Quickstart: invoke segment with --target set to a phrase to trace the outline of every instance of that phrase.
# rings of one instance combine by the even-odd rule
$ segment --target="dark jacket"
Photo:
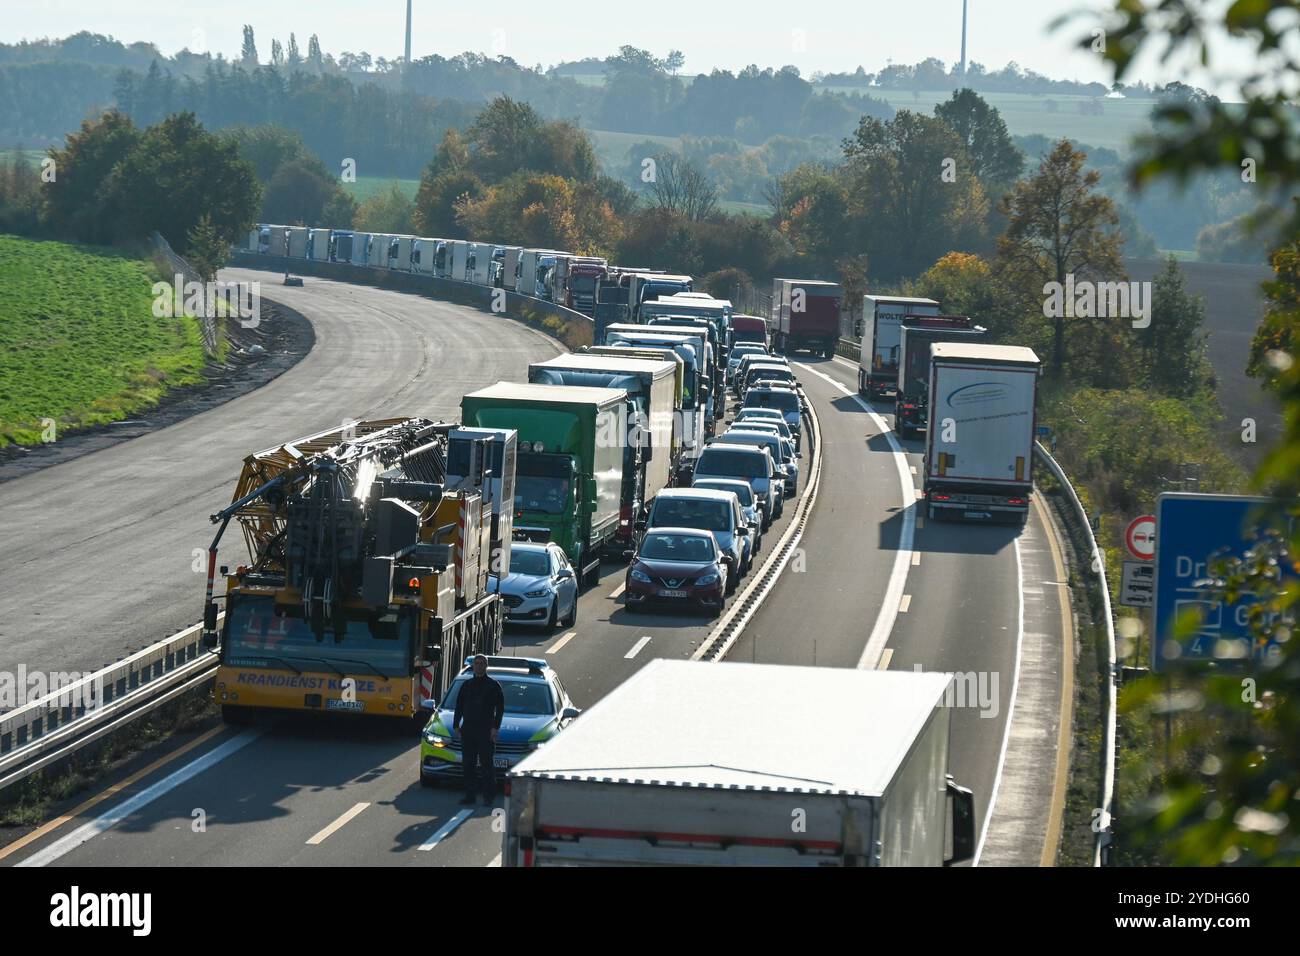
[[[486,675],[482,677],[472,677],[462,686],[458,695],[452,729],[460,729],[463,725],[465,734],[485,734],[492,728],[500,728],[504,713],[504,696],[500,683]]]

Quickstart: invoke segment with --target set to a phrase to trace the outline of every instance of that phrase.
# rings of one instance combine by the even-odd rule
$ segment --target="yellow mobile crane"
[[[209,550],[204,626],[204,646],[220,651],[213,695],[228,722],[241,722],[259,709],[351,712],[415,718],[444,696],[466,655],[500,651],[503,615],[499,594],[488,588],[492,524],[486,447],[469,456],[479,470],[449,490],[445,483],[449,432],[457,425],[416,418],[355,422],[246,457],[231,505],[210,517],[220,527]],[[219,629],[214,583],[218,544],[232,518],[241,526],[250,557],[249,564],[219,570],[226,580],[225,613]]]

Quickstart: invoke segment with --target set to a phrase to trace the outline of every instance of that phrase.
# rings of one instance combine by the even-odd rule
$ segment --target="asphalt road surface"
[[[822,487],[798,552],[728,657],[734,660],[831,666],[959,671],[970,675],[968,699],[956,701],[952,735],[952,773],[975,791],[982,834],[994,802],[1006,764],[1018,760],[1016,748],[1007,749],[1007,722],[1016,692],[1023,625],[1019,529],[924,523],[914,506],[920,442],[895,443],[882,405],[874,416],[853,394],[856,370],[850,362],[798,358],[799,376],[819,418],[824,452]],[[418,783],[418,743],[408,734],[369,724],[294,716],[247,729],[221,729],[191,752],[124,789],[120,799],[93,809],[3,861],[62,865],[489,865],[500,860],[500,807],[462,810],[457,788],[427,790]],[[403,381],[437,382],[436,400],[413,411],[452,415],[461,393],[498,378],[522,379],[527,360],[547,353],[545,344],[517,325],[448,306],[377,290],[309,280],[300,300],[285,300],[314,320],[324,345],[340,312],[388,317],[430,345],[418,350],[402,346],[397,329],[383,347],[400,353],[392,387],[359,412],[331,397],[330,412],[292,434],[337,421],[339,404],[355,415],[406,411]],[[507,651],[548,657],[579,707],[589,707],[653,657],[689,657],[712,628],[712,620],[684,613],[630,613],[621,604],[624,567],[607,562],[600,583],[582,595],[576,626],[551,633],[512,628],[506,635]],[[195,504],[168,506],[185,559],[188,534],[205,531],[209,500],[226,498],[241,454],[286,437],[283,422],[257,419],[255,441],[248,437],[250,422],[228,444],[230,465]],[[1016,793],[1024,808],[1039,816],[1048,769],[1041,756],[1019,767],[1032,793]],[[738,715],[760,733],[765,720],[798,720],[798,700],[773,701],[770,712]],[[764,557],[775,544],[794,510],[790,501],[784,518],[764,536]],[[198,600],[173,609],[176,628],[195,620]],[[427,362],[445,370],[449,349],[455,357],[456,376],[409,369]],[[691,733],[667,713],[653,716],[666,733]],[[200,578],[185,566],[174,577],[197,596]],[[300,402],[315,393],[302,380],[310,359],[294,370]],[[1027,728],[1033,738],[1056,734],[1049,707],[1044,726]],[[1051,673],[1034,688],[1050,702]],[[1027,533],[1039,533],[1036,514]]]

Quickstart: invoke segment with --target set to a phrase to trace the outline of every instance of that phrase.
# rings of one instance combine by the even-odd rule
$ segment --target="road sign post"
[[[1267,647],[1254,647],[1255,637],[1247,625],[1252,600],[1248,595],[1230,603],[1212,578],[1214,561],[1230,557],[1241,557],[1250,546],[1247,536],[1251,512],[1270,499],[1254,497],[1187,493],[1163,493],[1157,498],[1156,532],[1159,544],[1156,549],[1152,641],[1152,670],[1161,671],[1176,663],[1247,661],[1269,651]],[[1175,620],[1184,615],[1191,616],[1196,628],[1182,643],[1175,638]]]

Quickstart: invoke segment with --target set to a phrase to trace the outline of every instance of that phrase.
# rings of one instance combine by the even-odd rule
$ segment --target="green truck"
[[[550,540],[562,546],[577,571],[580,584],[598,582],[601,552],[619,530],[625,447],[628,438],[627,393],[621,389],[500,382],[462,397],[462,423],[467,427],[516,429],[518,433],[514,519],[514,531],[531,540]]]

